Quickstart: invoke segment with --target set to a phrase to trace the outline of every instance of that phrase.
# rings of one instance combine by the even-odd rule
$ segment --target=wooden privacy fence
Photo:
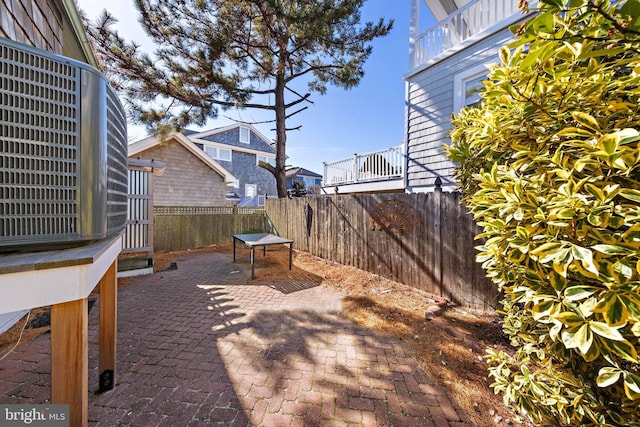
[[[180,250],[198,248],[221,243],[230,243],[232,234],[245,233],[262,233],[267,231],[267,222],[264,208],[222,207],[177,207],[155,206],[154,211],[155,220],[154,231],[154,250],[162,251]]]
[[[438,190],[433,193],[419,194],[336,195],[294,199],[268,199],[265,207],[275,232],[284,237],[294,240],[294,248],[309,252],[319,257],[374,273],[444,298],[466,307],[485,310],[497,307],[498,291],[475,261],[476,254],[474,236],[480,231],[472,217],[461,203],[459,193],[446,193]]]

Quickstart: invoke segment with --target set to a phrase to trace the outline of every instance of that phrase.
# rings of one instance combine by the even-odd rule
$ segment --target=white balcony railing
[[[500,24],[505,27],[523,16],[518,8],[518,2],[514,0],[475,0],[467,4],[445,18],[436,25],[416,37],[415,44],[411,50],[413,55],[411,59],[412,69],[419,67],[446,51],[459,45],[463,42],[476,36],[488,29]]]
[[[256,195],[254,196],[247,196],[242,198],[238,204],[238,207],[264,207],[266,198],[268,196],[264,195]]]
[[[398,146],[365,154],[356,154],[350,158],[327,163],[324,163],[323,186],[331,186],[396,179],[402,178],[404,171],[404,155],[402,146]]]

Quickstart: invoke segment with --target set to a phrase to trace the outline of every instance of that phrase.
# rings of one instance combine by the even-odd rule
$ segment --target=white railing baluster
[[[324,167],[323,184],[327,186],[394,179],[401,178],[404,172],[404,158],[402,146],[398,146],[377,151],[365,154],[357,154],[350,158],[331,162],[324,163]]]
[[[412,51],[414,56],[411,62],[416,69],[431,59],[456,46],[468,39],[503,21],[508,25],[520,13],[517,7],[517,0],[476,0],[467,4],[442,20],[436,25],[418,36],[414,42],[416,47]]]

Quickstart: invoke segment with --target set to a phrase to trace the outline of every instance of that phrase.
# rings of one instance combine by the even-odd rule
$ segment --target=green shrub
[[[509,354],[489,349],[487,358],[495,392],[501,392],[506,403],[526,412],[536,421],[556,425],[640,425],[640,147],[640,1],[625,1],[545,0],[534,17],[518,29],[516,42],[500,51],[500,64],[492,69],[482,91],[481,106],[465,109],[454,118],[449,156],[459,163],[456,172],[463,198],[484,230],[478,260],[503,292],[504,329],[515,351]]]

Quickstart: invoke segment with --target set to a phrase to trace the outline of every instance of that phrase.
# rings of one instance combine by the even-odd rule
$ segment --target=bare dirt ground
[[[395,337],[401,341],[406,351],[413,355],[429,377],[448,390],[450,398],[466,422],[474,426],[532,426],[531,422],[506,407],[499,395],[494,395],[483,356],[486,347],[496,347],[508,350],[508,344],[500,328],[500,317],[494,313],[486,313],[444,304],[435,297],[404,285],[361,270],[321,259],[304,252],[294,252],[293,270],[288,270],[288,248],[276,249],[270,246],[267,257],[259,256],[256,268],[257,280],[292,281],[314,277],[320,285],[339,289],[344,295],[342,315],[358,324],[382,335]],[[203,251],[232,252],[232,246],[228,244],[190,251],[156,253],[154,270],[158,271],[169,268],[176,258],[190,252]],[[21,342],[25,342],[49,330],[48,325],[30,324],[37,318],[42,324],[46,319],[48,308],[32,310],[28,325],[24,330]],[[15,345],[25,323],[23,319],[8,331],[0,336],[0,359]],[[425,318],[426,312],[431,312],[430,319]]]

